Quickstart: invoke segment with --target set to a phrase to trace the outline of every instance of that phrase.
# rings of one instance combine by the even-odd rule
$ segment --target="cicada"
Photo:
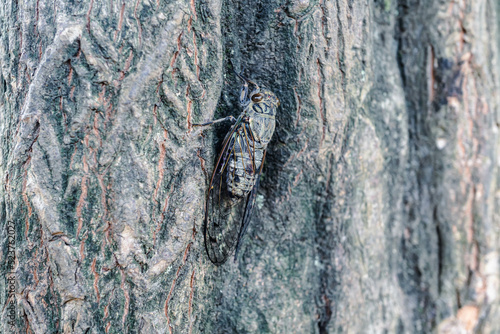
[[[275,128],[275,117],[280,101],[272,91],[266,89],[236,73],[244,81],[239,98],[240,105],[243,110],[237,119],[231,116],[195,126],[205,126],[231,119],[234,123],[224,140],[211,177],[205,203],[204,231],[205,247],[209,258],[214,264],[219,265],[225,262],[234,249],[235,255],[235,261],[242,243],[242,239],[248,227],[255,204],[257,192],[268,145],[273,135]],[[252,84],[252,91],[248,89]]]

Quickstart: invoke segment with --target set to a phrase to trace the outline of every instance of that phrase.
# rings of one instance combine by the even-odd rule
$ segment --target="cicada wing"
[[[238,236],[238,238],[234,258],[235,262],[236,261],[239,250],[242,244],[242,239],[248,227],[253,209],[254,209],[258,190],[260,181],[260,176],[262,172],[263,167],[266,155],[266,150],[264,150],[261,164],[256,177],[256,182],[250,193],[247,198],[243,217],[240,230]]]
[[[238,239],[239,223],[244,212],[244,201],[238,198],[234,198],[228,190],[226,176],[229,163],[235,153],[235,146],[238,141],[237,135],[239,127],[244,126],[239,119],[226,137],[223,143],[221,152],[218,157],[212,176],[208,190],[206,202],[204,226],[205,248],[210,259],[214,264],[219,265],[225,262],[233,250]]]

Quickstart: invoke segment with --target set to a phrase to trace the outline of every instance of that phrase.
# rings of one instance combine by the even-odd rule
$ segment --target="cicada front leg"
[[[240,74],[235,71],[235,73],[244,83],[241,89],[239,98],[240,104],[242,108],[246,108],[250,103],[251,100],[249,95],[253,95],[259,92],[260,91],[260,87],[254,82],[244,77]],[[249,84],[251,84],[255,86],[255,90],[250,94],[249,93]]]
[[[248,96],[248,83],[249,82],[245,81],[240,91],[240,95],[239,100],[241,107],[245,108],[250,102],[250,100]]]
[[[236,119],[232,116],[227,116],[227,117],[216,120],[211,121],[209,122],[198,124],[192,124],[193,127],[197,127],[208,126],[218,123],[226,121],[231,121],[232,123],[236,122]]]

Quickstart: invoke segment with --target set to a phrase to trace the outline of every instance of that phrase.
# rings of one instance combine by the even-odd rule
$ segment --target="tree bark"
[[[499,88],[499,6],[495,0],[383,0],[266,0],[114,1],[2,0],[0,30],[0,133],[0,215],[2,250],[1,332],[61,333],[500,333],[500,265]],[[204,200],[219,143],[230,126],[222,125],[206,129],[193,128],[193,124],[238,113],[239,81],[232,70],[241,71],[260,84],[273,90],[281,100],[276,131],[268,150],[255,211],[238,259],[216,268],[205,255],[203,237]],[[15,293],[10,293],[11,277],[15,278]],[[14,325],[11,316],[9,305],[14,305]]]

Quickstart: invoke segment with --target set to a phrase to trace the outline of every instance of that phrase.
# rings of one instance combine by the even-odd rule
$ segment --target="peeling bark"
[[[0,233],[3,277],[9,277],[9,226],[15,226],[15,298],[9,299],[9,281],[0,279],[0,304],[15,300],[17,331],[31,333],[408,333],[499,333],[500,223],[499,137],[499,5],[494,1],[341,0],[239,1],[230,0],[150,1],[90,1],[74,3],[54,0],[21,1],[3,0],[0,5],[0,135]],[[239,83],[232,70],[243,71],[255,81],[274,90],[281,100],[275,135],[269,147],[254,215],[237,261],[215,268],[204,253],[202,229],[205,194],[218,146],[229,126],[221,124],[202,131],[191,124],[240,113],[238,101]],[[8,307],[1,309],[1,332],[11,332]]]

